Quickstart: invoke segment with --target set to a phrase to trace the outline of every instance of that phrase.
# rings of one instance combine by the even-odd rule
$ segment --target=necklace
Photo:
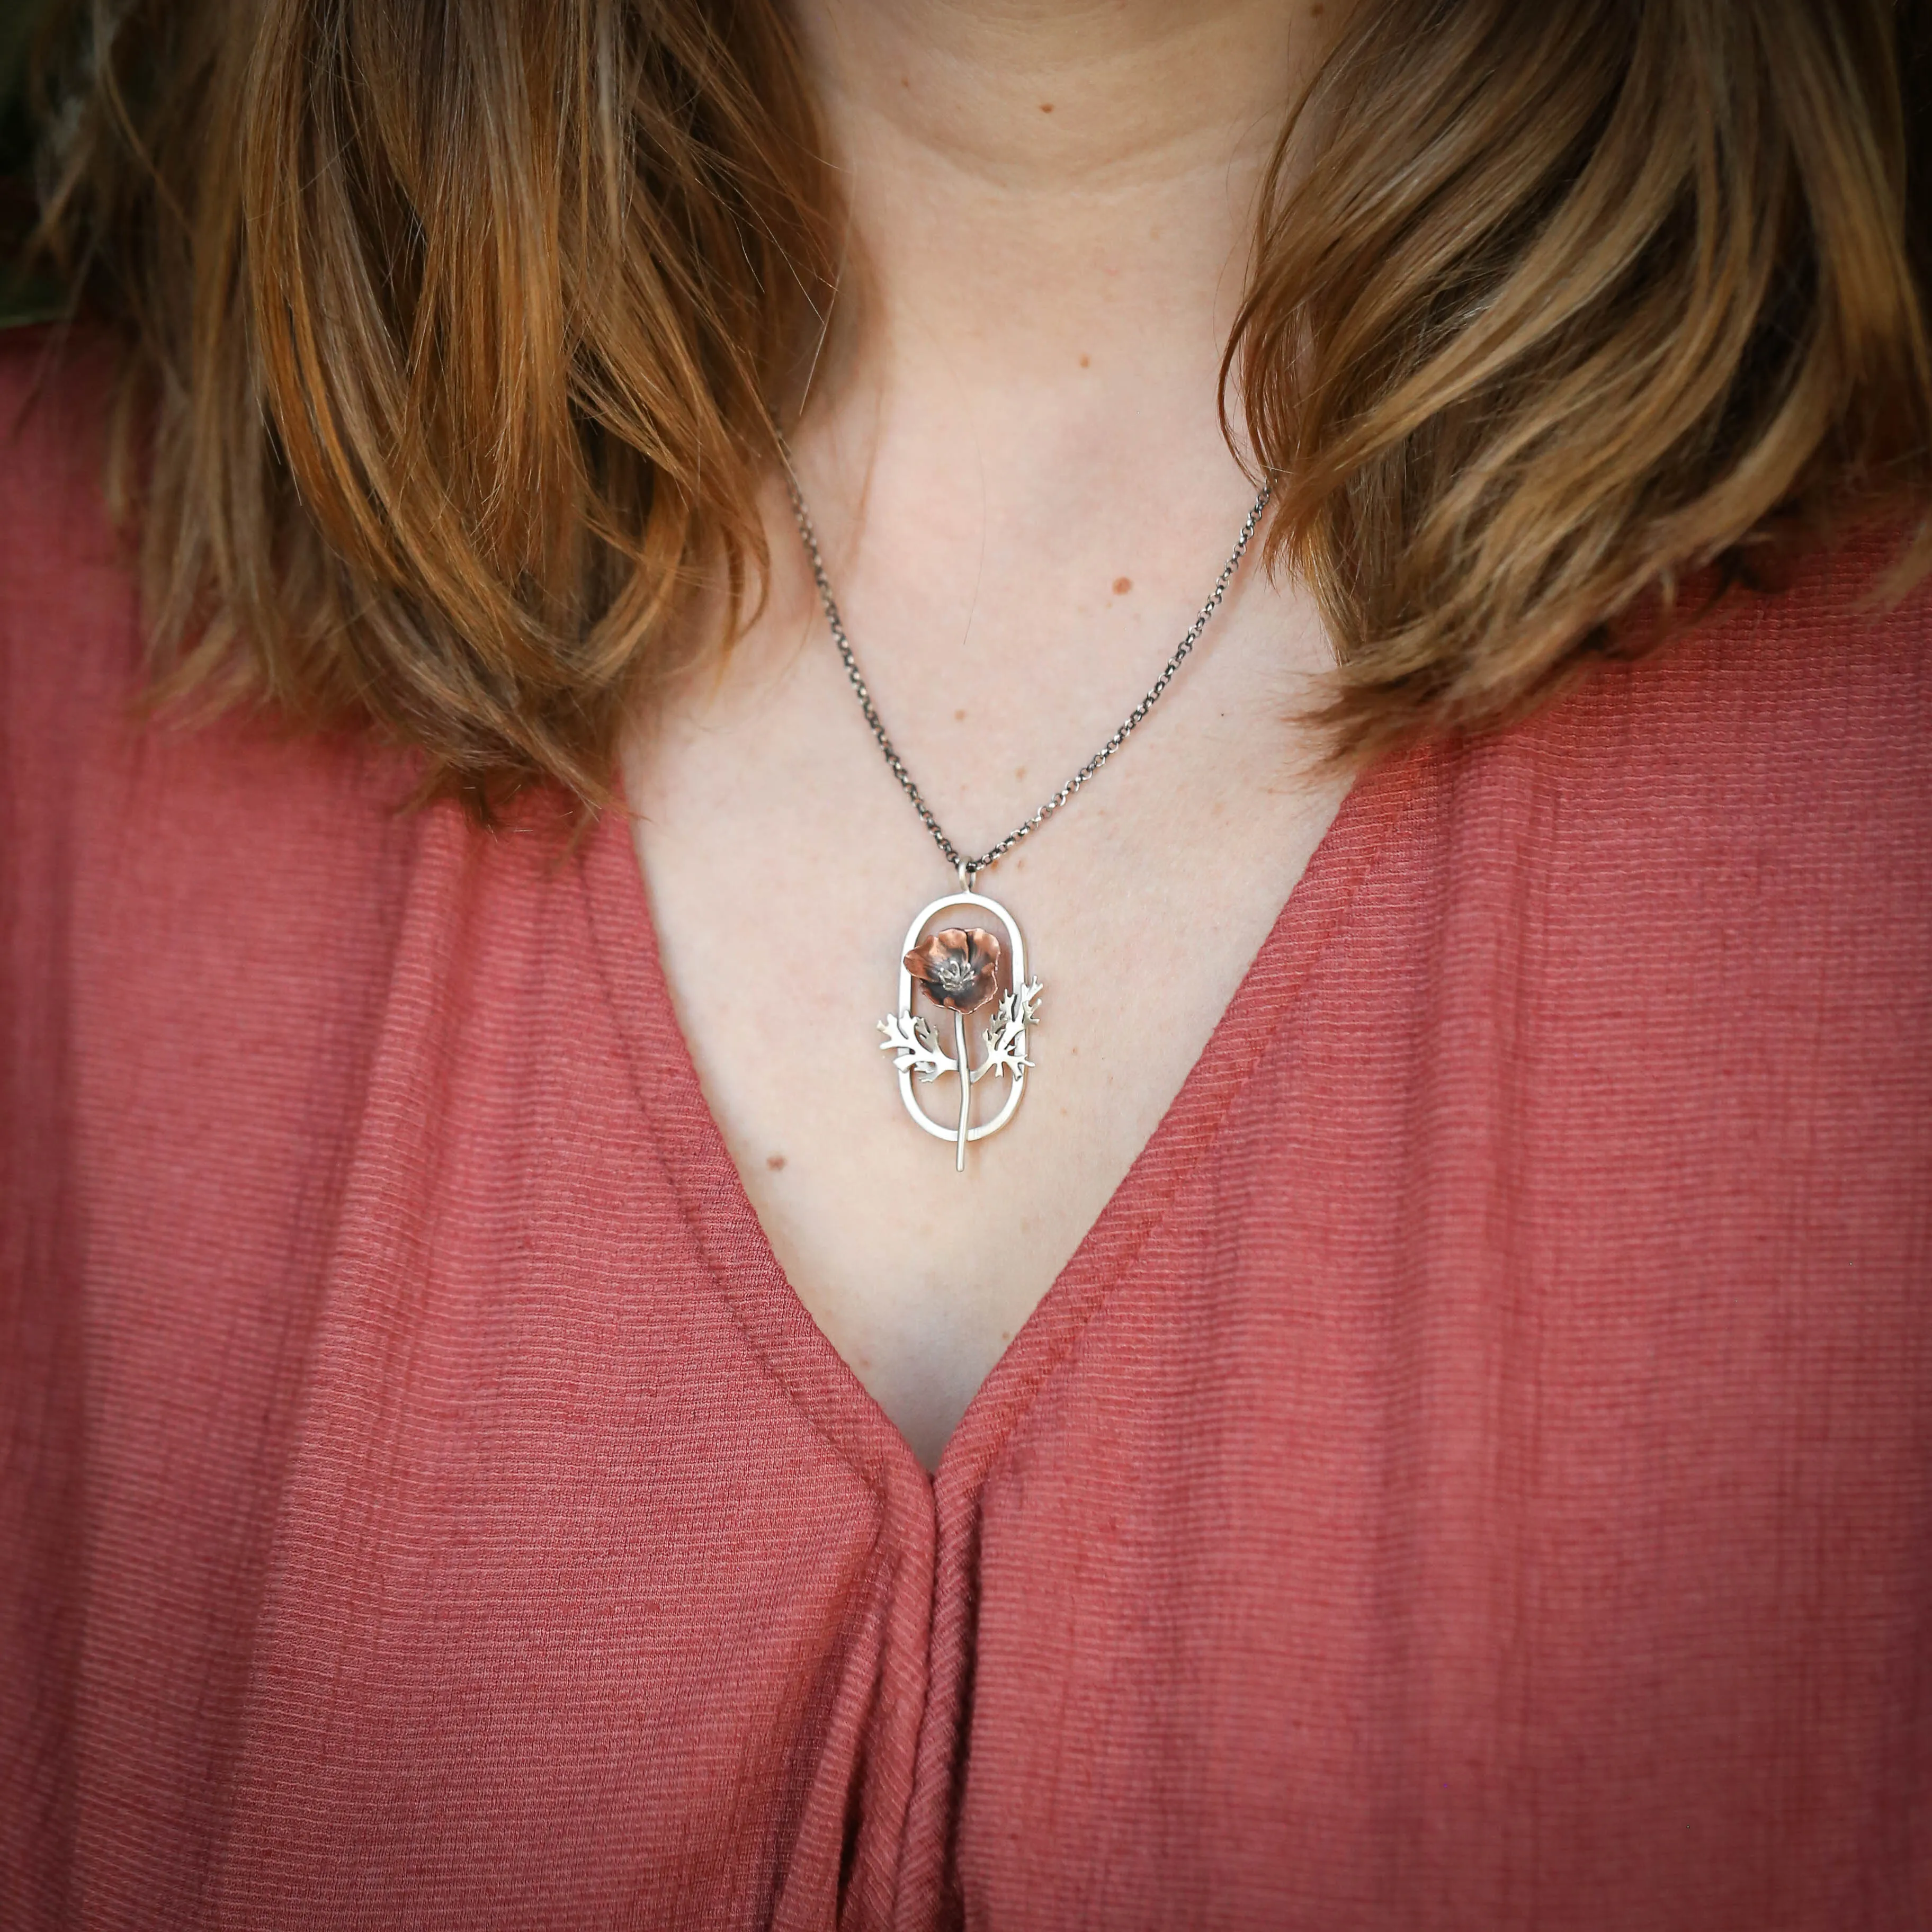
[[[1038,1022],[1042,981],[1027,976],[1024,944],[1017,922],[1004,905],[975,890],[976,880],[1067,802],[1118,752],[1160,698],[1217,611],[1270,497],[1268,485],[1257,495],[1211,592],[1153,684],[1101,748],[1027,819],[975,858],[962,854],[945,832],[890,740],[865,682],[844,626],[789,450],[781,443],[788,494],[828,626],[862,711],[888,766],[957,878],[958,889],[926,904],[908,926],[899,964],[896,1010],[879,1022],[883,1049],[893,1054],[902,1101],[912,1120],[924,1131],[955,1144],[956,1170],[964,1172],[968,1147],[1004,1127],[1018,1108],[1029,1069],[1028,1036]],[[915,1091],[950,1075],[958,1079],[957,1114],[944,1121],[925,1111]],[[990,1074],[1006,1084],[1004,1102],[986,1120],[974,1122],[974,1089]],[[982,1029],[983,1056],[974,1064],[967,1035],[967,1018],[992,1007],[992,1024]],[[922,1000],[950,1019],[950,1054],[929,1015],[915,1008]],[[977,914],[998,923],[1006,939],[968,921]]]

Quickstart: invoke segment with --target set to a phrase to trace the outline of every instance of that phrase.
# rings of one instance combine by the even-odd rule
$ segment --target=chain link
[[[1217,611],[1270,500],[1270,488],[1264,484],[1249,512],[1232,551],[1205,602],[1154,683],[1102,747],[1027,819],[976,858],[968,858],[958,850],[944,830],[890,738],[860,670],[844,626],[789,449],[781,444],[788,494],[829,628],[866,719],[890,770],[946,860],[969,890],[974,877],[987,871],[1069,800],[1114,754],[1157,703]]]

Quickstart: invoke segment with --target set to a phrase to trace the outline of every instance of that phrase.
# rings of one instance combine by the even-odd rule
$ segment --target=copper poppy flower
[[[945,928],[933,934],[903,957],[905,969],[937,1004],[958,1012],[971,1012],[989,1004],[996,997],[1001,948],[997,938],[982,929]]]

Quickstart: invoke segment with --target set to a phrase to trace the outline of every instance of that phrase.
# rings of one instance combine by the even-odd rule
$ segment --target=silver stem
[[[956,1148],[956,1171],[963,1173],[971,1114],[972,1081],[968,1061],[964,1014],[955,1009],[956,1046],[958,1073],[961,1082],[961,1103]]]

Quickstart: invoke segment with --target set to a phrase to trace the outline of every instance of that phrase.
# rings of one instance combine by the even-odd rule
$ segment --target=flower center
[[[968,962],[957,955],[944,958],[938,966],[938,976],[941,986],[948,992],[963,992],[970,984],[973,977]]]

